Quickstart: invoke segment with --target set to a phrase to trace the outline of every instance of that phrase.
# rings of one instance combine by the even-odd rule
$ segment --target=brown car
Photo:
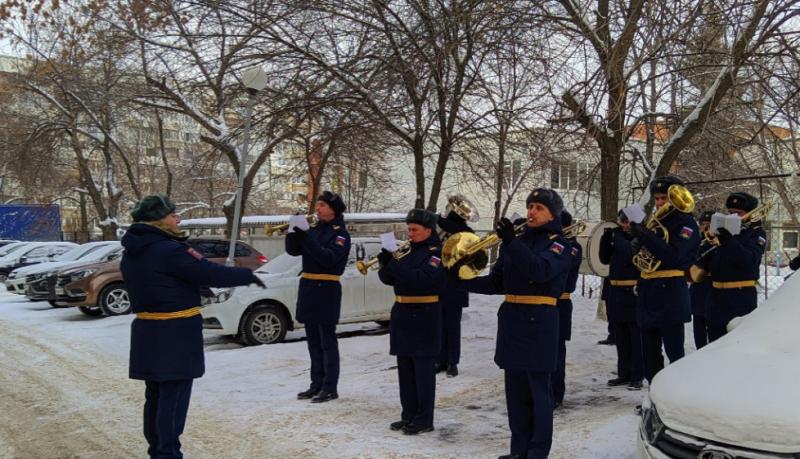
[[[56,298],[51,304],[56,303],[60,305],[77,306],[81,312],[91,316],[108,315],[122,315],[130,312],[130,304],[120,269],[120,260],[85,265],[59,272],[51,297]],[[201,253],[210,261],[223,265],[227,257],[229,241],[219,239],[191,238],[186,243]],[[268,258],[246,243],[239,241],[236,245],[234,258],[236,266],[257,269],[267,261]]]

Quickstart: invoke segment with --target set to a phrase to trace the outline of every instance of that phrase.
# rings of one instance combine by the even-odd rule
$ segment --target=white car
[[[662,370],[654,379],[649,395],[644,401],[638,443],[640,456],[644,458],[753,459],[800,459],[800,347],[800,309],[797,298],[800,294],[800,275],[793,275],[762,305],[749,315],[728,325],[729,334]]]
[[[8,292],[25,295],[26,277],[30,275],[37,275],[40,277],[47,273],[85,263],[100,261],[104,257],[108,256],[111,252],[121,250],[121,244],[117,241],[100,241],[81,244],[62,254],[56,257],[51,261],[34,264],[14,269],[8,276],[5,282],[6,289]]]
[[[216,295],[201,308],[205,328],[213,330],[225,335],[233,335],[246,345],[270,344],[282,341],[288,331],[303,327],[295,318],[298,287],[301,271],[301,257],[284,253],[272,259],[255,272],[268,288],[242,287],[217,291]],[[365,277],[356,269],[356,260],[375,256],[382,249],[378,238],[353,238],[351,251],[345,271],[341,277],[342,297],[340,324],[373,321],[384,324],[388,322],[394,299],[393,288],[380,282],[376,271],[370,270]]]
[[[28,265],[49,261],[58,256],[78,246],[77,244],[65,241],[57,241],[53,242],[32,242],[9,252],[0,259],[0,281],[5,282],[10,272],[17,268]]]

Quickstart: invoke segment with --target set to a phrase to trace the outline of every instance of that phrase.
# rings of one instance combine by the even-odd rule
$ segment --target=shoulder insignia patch
[[[578,255],[578,251],[577,247],[572,247],[571,251],[571,255],[573,256],[577,256]]]
[[[187,250],[188,253],[195,258],[199,260],[200,260],[204,259],[203,255],[193,248],[189,247]]]
[[[682,227],[679,234],[681,238],[688,239],[693,235],[693,230],[690,228],[686,226]]]
[[[431,257],[429,260],[429,265],[433,267],[439,267],[440,263],[441,265],[441,260],[439,257],[435,256],[431,256]]]
[[[551,251],[559,255],[561,255],[565,247],[561,243],[557,242],[553,242],[551,246],[550,247],[550,251]]]
[[[343,247],[344,246],[346,242],[346,238],[342,236],[337,236],[335,242],[338,245]]]
[[[764,246],[766,243],[767,242],[765,238],[761,236],[759,236],[758,239],[758,244],[762,246]]]

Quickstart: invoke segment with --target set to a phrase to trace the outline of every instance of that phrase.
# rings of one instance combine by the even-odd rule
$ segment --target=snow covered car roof
[[[344,213],[343,216],[346,223],[359,222],[379,223],[390,222],[404,222],[406,217],[406,213]],[[180,227],[184,229],[222,227],[224,227],[227,220],[223,217],[210,217],[208,218],[185,219],[181,221]],[[277,224],[288,223],[289,219],[292,215],[272,215],[268,216],[246,216],[242,217],[242,226],[246,227],[251,226],[262,226],[266,224]]]
[[[797,299],[800,295],[800,275],[793,275],[762,305],[749,315],[727,335],[669,366],[656,375],[649,394],[661,419],[668,428],[704,439],[745,448],[780,453],[800,453],[800,393],[797,382],[800,378],[800,306]]]

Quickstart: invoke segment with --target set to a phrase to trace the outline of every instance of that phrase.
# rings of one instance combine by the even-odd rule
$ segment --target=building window
[[[592,181],[592,170],[589,164],[584,162],[554,162],[551,166],[550,175],[551,187],[555,189],[566,190],[579,190],[588,191],[591,189],[597,190],[597,180]]]
[[[782,245],[783,249],[798,249],[798,231],[784,231],[783,234],[783,238]]]
[[[522,173],[522,160],[514,160],[512,161],[504,161],[504,176],[506,181],[505,186],[510,189],[519,180]]]

